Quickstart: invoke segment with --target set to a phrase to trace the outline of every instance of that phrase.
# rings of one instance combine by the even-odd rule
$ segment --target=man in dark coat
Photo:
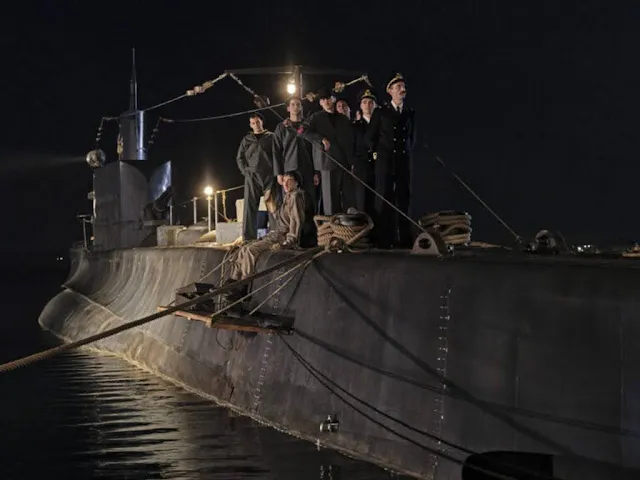
[[[298,130],[299,134],[313,143],[313,149],[314,169],[321,172],[321,183],[323,210],[325,215],[331,215],[345,211],[350,207],[355,207],[355,199],[352,178],[347,172],[335,164],[334,160],[350,171],[355,162],[354,155],[355,151],[354,132],[351,123],[347,117],[336,112],[335,105],[336,99],[335,94],[325,89],[320,91],[318,96],[322,111],[316,112],[306,119]],[[331,155],[331,159],[327,154]]]
[[[391,77],[386,86],[386,90],[392,99],[389,103],[374,110],[367,134],[368,143],[373,153],[376,191],[398,208],[402,212],[408,215],[410,200],[410,180],[412,153],[416,140],[415,111],[405,105],[406,85],[402,75],[398,73]],[[410,248],[412,244],[411,226],[407,219],[400,216],[385,202],[376,197],[375,233],[376,245],[381,248],[397,247]]]
[[[366,89],[359,94],[360,108],[356,119],[353,124],[356,133],[355,148],[356,163],[353,170],[354,175],[364,182],[370,187],[375,189],[375,180],[373,158],[372,152],[367,142],[366,135],[377,100],[376,97],[370,89]],[[373,215],[375,206],[373,193],[357,180],[354,180],[354,185],[356,200],[356,208],[360,211]]]
[[[273,164],[273,133],[264,128],[264,120],[261,114],[256,112],[250,115],[250,125],[251,131],[244,136],[240,144],[236,158],[239,170],[245,176],[244,191],[243,240],[248,241],[257,239],[257,215],[261,196],[264,195],[266,204],[273,199],[275,191],[275,180]],[[270,224],[273,225],[273,210],[270,209]]]
[[[316,187],[320,182],[320,172],[314,170],[311,143],[298,135],[297,131],[303,123],[303,109],[301,99],[297,97],[291,97],[286,104],[289,117],[277,125],[274,132],[273,141],[273,160],[274,174],[279,185],[283,187],[284,172],[296,171],[301,180],[300,188],[306,192],[312,205],[317,205],[316,192]]]

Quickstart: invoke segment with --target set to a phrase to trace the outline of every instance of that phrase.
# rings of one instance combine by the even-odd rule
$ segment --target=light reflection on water
[[[0,446],[3,460],[0,464],[0,479],[46,478],[163,479],[316,479],[373,480],[390,478],[390,474],[369,464],[354,461],[328,450],[318,450],[310,443],[297,440],[232,413],[132,366],[120,359],[87,352],[76,352],[0,376]]]

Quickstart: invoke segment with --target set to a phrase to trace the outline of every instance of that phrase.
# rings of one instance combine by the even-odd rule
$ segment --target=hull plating
[[[170,316],[99,342],[93,347],[121,356],[153,372],[280,429],[415,476],[443,479],[460,478],[462,466],[441,457],[439,453],[464,461],[472,453],[500,452],[544,453],[566,458],[584,457],[640,469],[640,327],[637,295],[640,273],[633,262],[611,263],[469,257],[441,260],[396,253],[327,255],[301,273],[263,307],[266,312],[295,314],[295,334],[285,341],[316,369],[366,405],[348,397],[350,402],[385,426],[378,425],[347,406],[308,372],[278,336],[244,335],[209,328],[198,322]],[[176,289],[201,278],[221,261],[224,251],[204,248],[148,248],[76,256],[66,288],[45,307],[39,323],[70,342],[157,311],[157,306],[171,303]],[[320,432],[319,425],[329,414],[338,415],[338,432]],[[289,253],[279,252],[263,262],[263,266],[281,261]],[[284,279],[259,293],[259,302],[283,283]],[[465,452],[421,434],[417,430],[465,448]],[[414,428],[410,429],[382,415],[380,411]],[[410,442],[407,438],[436,451],[432,453]],[[256,287],[283,272],[256,282]]]

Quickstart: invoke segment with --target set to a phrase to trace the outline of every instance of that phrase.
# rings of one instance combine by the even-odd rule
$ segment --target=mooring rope
[[[358,215],[362,215],[366,218],[367,222],[360,225],[342,225],[339,221],[340,214],[331,216],[318,215],[314,216],[314,220],[317,230],[317,241],[319,246],[329,246],[334,239],[347,243],[349,239],[353,238],[361,232],[365,231],[365,234],[361,235],[358,241],[350,244],[353,248],[360,249],[366,249],[372,247],[366,234],[372,229],[373,223],[371,219],[368,215],[358,212]]]
[[[281,262],[244,279],[218,287],[207,293],[178,305],[171,306],[164,310],[124,324],[78,341],[67,343],[12,361],[0,365],[0,373],[4,373],[27,365],[53,357],[57,355],[115,335],[122,332],[145,324],[187,308],[200,304],[222,293],[250,283],[254,280],[267,275],[281,268],[306,259],[310,256],[315,259],[317,255],[329,251],[320,247],[316,247]],[[247,297],[253,295],[255,291],[248,294]]]
[[[5,363],[0,365],[0,373],[4,373],[27,365],[53,357],[57,355],[115,335],[122,332],[145,324],[204,302],[220,294],[244,285],[247,285],[253,281],[289,265],[295,265],[282,274],[249,293],[242,298],[226,306],[212,315],[214,317],[236,305],[283,277],[295,271],[302,266],[306,266],[314,260],[327,253],[338,250],[340,246],[335,244],[325,247],[316,247],[305,251],[245,278],[216,288],[207,293],[178,305],[171,306],[161,311],[121,325],[81,340],[63,344],[28,356]],[[363,230],[344,243],[349,246],[360,240],[374,225],[370,223],[369,228]],[[277,289],[268,298],[276,294],[281,289]],[[303,259],[309,262],[302,263]]]

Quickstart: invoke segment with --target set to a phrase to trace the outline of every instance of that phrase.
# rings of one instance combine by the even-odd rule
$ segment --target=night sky
[[[163,8],[156,2],[84,2],[85,7],[60,7],[66,2],[12,3],[0,20],[2,44],[0,190],[3,217],[0,244],[5,250],[63,252],[82,235],[75,214],[90,212],[91,169],[84,163],[84,154],[95,147],[96,132],[102,116],[116,116],[127,109],[132,47],[136,47],[140,105],[144,107],[172,98],[228,69],[291,64],[340,68],[367,73],[377,87],[398,70],[408,78],[408,101],[417,110],[421,140],[431,147],[417,150],[421,189],[414,191],[414,211],[465,210],[472,214],[473,239],[509,243],[512,237],[431,158],[436,153],[521,235],[529,239],[542,228],[558,229],[571,240],[640,240],[640,217],[635,199],[640,170],[637,159],[640,144],[636,133],[640,108],[640,69],[638,61],[640,3],[618,1],[515,1],[297,2],[247,0],[243,2],[167,2]],[[227,188],[242,183],[234,159],[237,145],[249,126],[246,117],[220,121],[162,125],[149,156],[173,161],[178,200],[198,195],[207,183]],[[202,95],[182,100],[147,114],[148,134],[158,118],[196,118],[252,109],[252,98],[229,78]],[[244,76],[243,81],[278,104],[285,99],[284,78]],[[112,122],[105,129],[100,146],[111,156],[115,155],[117,128]],[[332,86],[334,78],[306,78],[307,87]],[[266,111],[267,128],[275,128],[277,117]],[[348,90],[353,99],[360,86]]]

